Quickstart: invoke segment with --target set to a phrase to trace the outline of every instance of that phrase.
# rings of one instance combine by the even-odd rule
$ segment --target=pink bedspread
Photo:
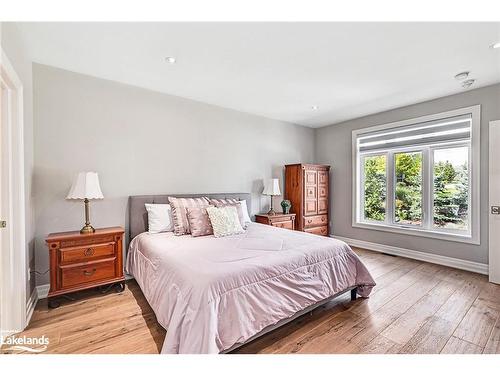
[[[180,236],[175,236],[171,233],[152,234],[142,233],[131,242],[127,260],[127,272],[135,277],[159,322],[167,331],[162,353],[218,353],[250,338],[265,328],[293,315],[303,309],[350,287],[358,286],[358,294],[367,297],[375,283],[365,266],[347,244],[339,240],[252,223],[244,234],[224,238]]]

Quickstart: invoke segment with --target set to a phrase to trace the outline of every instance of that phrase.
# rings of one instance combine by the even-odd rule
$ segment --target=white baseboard
[[[45,284],[36,287],[38,298],[38,299],[42,299],[47,298],[50,287],[50,284]]]
[[[375,251],[389,254],[437,264],[455,268],[487,275],[488,273],[488,264],[486,264],[437,255],[419,251],[402,248],[360,240],[332,235],[330,236],[343,241],[349,245]]]
[[[26,326],[28,325],[30,321],[35,308],[38,301],[38,297],[37,288],[34,288],[27,302],[26,311]]]
[[[47,298],[50,287],[50,284],[44,284],[36,287],[38,298],[38,299],[42,299]],[[126,274],[125,273],[125,278],[127,281],[133,279],[133,276]]]

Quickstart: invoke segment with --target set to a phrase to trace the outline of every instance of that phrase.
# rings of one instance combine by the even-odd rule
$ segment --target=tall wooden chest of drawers
[[[295,228],[298,230],[325,236],[329,236],[329,174],[330,166],[325,165],[307,164],[294,164],[285,166],[285,198],[291,201],[292,206],[290,212],[296,213]]]

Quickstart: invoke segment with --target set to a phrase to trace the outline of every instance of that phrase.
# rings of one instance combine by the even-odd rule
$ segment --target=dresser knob
[[[94,254],[94,250],[92,248],[88,248],[84,251],[84,255],[87,256],[92,256]]]

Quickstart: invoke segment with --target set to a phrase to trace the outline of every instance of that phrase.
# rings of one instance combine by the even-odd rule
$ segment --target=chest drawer
[[[315,215],[317,216],[312,216],[304,217],[304,227],[307,228],[315,227],[319,226],[323,226],[327,225],[328,218],[327,215]]]
[[[72,247],[60,249],[60,260],[61,264],[73,263],[90,261],[106,257],[112,257],[115,253],[115,243],[111,242],[111,243],[84,246],[82,247]]]
[[[288,221],[272,222],[271,224],[272,226],[281,228],[293,230],[294,229],[294,225],[293,221],[289,220]]]
[[[319,235],[326,236],[328,235],[328,227],[326,226],[320,226],[318,227],[308,228],[304,229],[305,232]]]
[[[61,287],[66,288],[78,285],[115,277],[115,258],[102,260],[79,266],[61,266]]]

